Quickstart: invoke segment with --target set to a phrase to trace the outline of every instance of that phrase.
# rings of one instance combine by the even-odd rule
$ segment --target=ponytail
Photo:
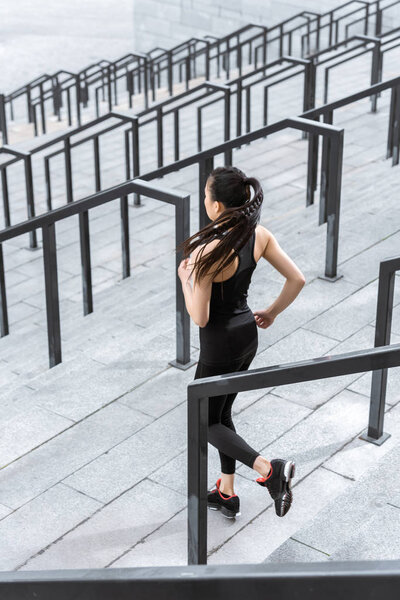
[[[208,274],[215,277],[235,259],[235,255],[247,242],[253,233],[260,219],[261,207],[263,200],[263,192],[260,182],[254,177],[247,177],[239,168],[231,167],[219,167],[213,170],[208,179],[210,192],[213,199],[222,202],[226,208],[216,219],[185,240],[176,248],[176,252],[183,251],[183,258],[187,257],[199,246],[203,246],[197,256],[192,272],[196,268],[196,278],[198,282]],[[221,241],[209,252],[203,258],[204,246],[217,237],[221,237]],[[211,272],[211,268],[218,262],[217,268]],[[250,187],[255,191],[251,199]]]

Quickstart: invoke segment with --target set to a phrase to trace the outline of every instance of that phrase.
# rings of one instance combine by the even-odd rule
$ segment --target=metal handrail
[[[252,600],[265,600],[268,589],[268,600],[281,600],[288,598],[299,600],[330,600],[340,598],[344,600],[374,600],[379,597],[388,600],[397,600],[400,581],[400,560],[367,560],[363,561],[338,561],[244,564],[159,566],[145,567],[82,569],[68,569],[0,572],[0,592],[2,600],[25,600],[33,597],[37,600],[47,600],[54,598],[69,600],[84,598],[88,600],[125,600],[129,598],[137,600],[203,600],[208,597],[217,600],[227,596],[231,600],[242,600],[250,595]],[[223,589],[221,595],[215,590]]]
[[[218,46],[218,58],[220,55],[220,46],[227,40],[231,40],[238,37],[241,33],[247,29],[254,27],[258,27],[264,30],[263,35],[267,43],[266,32],[278,30],[281,37],[280,46],[280,53],[282,56],[283,50],[282,36],[291,34],[305,24],[300,25],[289,32],[284,32],[284,25],[299,18],[304,18],[308,19],[308,30],[310,23],[310,18],[310,14],[320,27],[321,20],[328,15],[332,16],[337,11],[355,2],[349,2],[339,7],[322,15],[305,11],[298,14],[269,29],[264,26],[258,25],[247,25],[223,38],[216,40],[213,45],[205,40],[200,40],[192,38],[186,42],[181,43],[176,47],[168,51],[164,57],[156,57],[156,59],[152,59],[148,56],[149,62],[143,66],[140,63],[136,68],[139,75],[147,73],[148,68],[153,70],[153,66],[157,66],[159,79],[160,75],[160,60],[166,60],[167,68],[173,67],[173,60],[171,64],[167,56],[171,56],[176,48],[186,47],[189,48],[189,56],[181,60],[185,61],[190,60],[195,60],[197,56],[202,56],[205,52],[209,53],[211,49]],[[88,80],[86,76],[86,72],[89,67],[87,67],[79,73],[74,75],[75,81],[74,85],[76,88],[76,104],[78,124],[80,124],[80,105],[81,101],[86,105],[88,96],[87,93]],[[53,84],[55,75],[49,76],[52,83],[52,88],[49,92],[49,97],[53,97],[55,111],[59,114],[62,91],[57,84],[57,94],[55,95],[55,89]],[[116,83],[115,69],[118,68],[118,63],[121,59],[109,64],[107,71],[107,77],[108,79],[107,88],[110,92],[112,83]],[[34,120],[35,128],[35,134],[37,133],[36,112],[36,103],[32,108],[28,97],[28,108],[29,120]],[[40,104],[42,115],[42,125],[45,130],[44,107],[44,103],[46,92],[43,94],[42,88],[40,88]],[[204,42],[207,46],[198,50],[191,54],[191,45],[194,39],[195,44],[199,42]],[[7,144],[7,139],[6,116],[4,116],[4,123],[0,122],[3,129],[3,134],[4,140]],[[84,88],[86,90],[83,96],[81,95],[80,80],[81,74],[85,75]],[[3,102],[3,110],[0,111],[5,113],[5,104],[10,97],[2,95],[2,100],[0,106]],[[103,76],[103,72],[101,68],[96,80],[100,80]],[[109,94],[109,108],[112,109],[111,91]],[[140,59],[139,54],[136,54],[132,61]],[[70,126],[71,112],[69,107],[68,114]],[[235,51],[235,47],[229,49],[228,53]],[[248,44],[250,40],[244,40],[242,44]],[[154,83],[155,72],[151,76]],[[278,38],[274,38],[268,41],[272,42]],[[229,68],[226,75],[229,79]],[[170,93],[173,93],[170,85]],[[68,91],[68,103],[70,101]],[[114,76],[110,75],[113,70]],[[375,0],[375,5],[379,0]],[[104,80],[103,82],[103,92],[104,90]],[[26,90],[31,90],[27,86]],[[133,70],[129,71],[132,75]],[[153,96],[154,94],[154,85],[153,87]],[[158,60],[157,64],[154,60]],[[206,72],[206,79],[208,78]]]
[[[49,360],[50,368],[61,362],[61,341],[57,265],[57,253],[55,223],[75,215],[79,215],[80,244],[82,271],[83,311],[85,316],[93,311],[89,225],[89,210],[119,198],[120,200],[122,262],[122,278],[130,277],[130,248],[128,202],[128,195],[132,193],[141,194],[175,206],[175,241],[177,246],[190,236],[190,196],[136,179],[97,193],[21,223],[0,231],[0,330],[1,336],[9,335],[9,331],[2,246],[4,242],[40,228],[42,232],[45,283]],[[193,363],[190,359],[190,319],[188,313],[184,310],[185,302],[177,271],[181,258],[181,253],[176,253],[176,267],[174,276],[176,292],[176,359],[169,362],[173,366],[183,369],[190,367]]]
[[[207,454],[208,402],[211,397],[308,381],[312,381],[355,373],[400,366],[400,344],[395,344],[337,355],[329,355],[298,362],[218,375],[194,380],[187,387],[188,428],[188,560],[189,564],[207,564]]]

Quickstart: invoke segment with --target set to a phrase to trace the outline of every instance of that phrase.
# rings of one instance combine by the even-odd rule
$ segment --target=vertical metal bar
[[[387,149],[386,158],[392,157],[393,152],[393,136],[395,117],[395,112],[397,88],[395,85],[391,90],[391,95],[389,115],[388,128]]]
[[[32,104],[32,114],[34,130],[34,135],[35,137],[38,136],[38,129],[37,116],[36,109],[37,105],[36,104]]]
[[[173,113],[174,117],[174,148],[175,152],[174,156],[174,160],[177,161],[179,160],[180,152],[180,146],[179,125],[179,109],[175,109]]]
[[[399,164],[400,146],[400,86],[396,86],[396,91],[394,109],[393,134],[392,132],[392,166]]]
[[[375,334],[375,347],[386,345],[390,344],[395,278],[395,271],[389,269],[384,261],[380,263],[379,282],[376,317]],[[367,435],[373,439],[377,440],[384,435],[384,439],[387,439],[388,435],[383,433],[385,404],[387,383],[387,369],[381,369],[372,371],[370,404],[368,430]]]
[[[375,36],[379,36],[382,32],[382,11],[379,7],[379,3],[378,3],[376,11],[375,30]]]
[[[49,356],[50,369],[61,362],[61,343],[60,320],[59,303],[58,284],[55,224],[51,223],[42,227],[43,251],[44,268],[46,304]]]
[[[228,141],[230,138],[230,131],[231,109],[230,101],[231,99],[231,91],[229,87],[224,93],[224,141]],[[230,149],[225,151],[224,155],[225,165],[232,165],[232,149]]]
[[[25,180],[27,201],[27,213],[28,219],[35,217],[34,192],[33,184],[32,167],[32,160],[31,155],[27,155],[24,159]],[[37,248],[37,239],[36,230],[34,229],[29,233],[30,239],[30,248]]]
[[[329,31],[329,40],[328,45],[329,47],[332,46],[332,42],[333,26],[333,11],[330,11]]]
[[[246,133],[249,133],[251,129],[251,90],[250,86],[247,86],[246,89]]]
[[[126,278],[130,276],[130,250],[129,227],[129,216],[128,199],[126,195],[120,199],[121,234],[122,258],[122,277]]]
[[[184,296],[181,282],[178,276],[177,271],[182,258],[181,253],[176,253],[176,267],[175,271],[176,287],[176,363],[187,365],[190,361],[190,316],[186,309]],[[175,248],[190,236],[190,196],[186,196],[175,203]]]
[[[158,107],[156,112],[157,116],[157,148],[158,164],[158,168],[163,167],[163,117],[162,108]]]
[[[99,138],[98,134],[93,138],[94,148],[94,155],[95,177],[95,184],[96,192],[97,192],[101,190],[101,184],[100,161]]]
[[[0,332],[1,338],[9,334],[9,326],[8,319],[7,302],[6,294],[5,277],[4,266],[3,251],[2,244],[0,244]]]
[[[308,139],[308,151],[307,174],[307,188],[306,207],[314,203],[314,193],[316,189],[317,185],[318,161],[319,137],[318,135],[310,133]],[[314,120],[319,121],[319,117],[315,117]]]
[[[4,214],[4,218],[5,226],[8,227],[12,224],[11,223],[9,201],[8,185],[6,167],[1,169],[2,191],[3,208]]]
[[[40,100],[40,109],[41,113],[42,129],[42,133],[46,135],[46,126],[45,109],[43,93],[43,84],[41,83],[39,84]]]
[[[188,387],[188,397],[187,401],[188,413],[188,467],[187,471],[188,475],[187,483],[188,487],[188,564],[207,564],[207,476],[208,432],[207,428],[208,418],[208,397],[195,398]]]
[[[138,117],[134,117],[132,124],[132,163],[133,177],[137,177],[140,173],[139,148],[139,121]],[[134,206],[140,206],[141,204],[140,195],[135,193],[134,196]]]
[[[172,96],[173,94],[173,79],[172,54],[170,50],[169,50],[167,54],[168,68],[168,74],[167,72],[168,78],[168,87],[169,95]]]
[[[80,126],[81,124],[81,109],[80,102],[81,100],[80,95],[81,97],[80,88],[80,78],[79,74],[75,76],[76,99],[76,105],[77,121],[77,125]]]
[[[239,72],[239,77],[243,76],[242,75],[242,48],[240,44],[238,44],[237,49],[237,65]]]
[[[328,168],[330,157],[330,136],[323,136],[321,163],[320,188],[319,219],[319,226],[327,221],[327,198],[329,183],[329,168]],[[333,118],[333,111],[328,111],[323,113],[323,123],[332,124]]]
[[[236,102],[237,106],[236,111],[236,135],[237,137],[241,135],[242,131],[242,80],[238,80],[237,82],[236,97]]]
[[[317,17],[317,25],[316,44],[316,51],[318,52],[320,49],[320,32],[321,24],[320,26],[321,19],[321,15],[318,14]]]
[[[380,80],[380,75],[381,53],[381,40],[375,42],[372,52],[371,75],[371,86],[379,82]],[[373,94],[371,98],[371,112],[375,113],[377,110],[377,100],[378,94]]]
[[[364,28],[364,34],[367,35],[368,35],[369,19],[369,4],[367,4],[365,5],[365,9]]]
[[[226,80],[229,80],[230,76],[230,38],[228,38],[226,42],[226,46],[227,48],[225,56],[225,66],[226,76]]]
[[[268,123],[268,88],[267,84],[264,88],[264,95],[263,118],[263,124],[265,127]],[[268,136],[264,136],[265,138]]]
[[[208,81],[210,77],[210,46],[209,42],[207,42],[205,54],[205,80]]]
[[[2,141],[3,145],[9,144],[8,143],[7,121],[5,106],[5,98],[4,94],[0,94],[0,130],[2,134]]]
[[[129,133],[129,129],[128,129],[124,131],[125,149],[125,162],[126,180],[127,180],[131,179],[130,168],[130,160],[131,162],[130,153]]]
[[[200,106],[198,107],[197,108],[197,151],[201,153],[202,147],[202,107]]]
[[[68,125],[71,126],[72,124],[72,112],[71,103],[70,88],[68,87],[66,91],[67,95],[67,107],[68,121]]]
[[[65,165],[66,183],[67,203],[73,202],[73,191],[72,174],[71,151],[70,137],[66,137],[64,141],[64,159]]]
[[[280,24],[279,29],[279,57],[281,58],[283,55],[283,24]]]
[[[112,110],[112,83],[111,70],[111,66],[110,64],[107,68],[107,90],[108,102],[108,106],[110,113]]]
[[[145,109],[148,109],[149,105],[149,70],[148,59],[144,57],[143,78],[143,85],[144,101]]]
[[[205,191],[205,185],[208,177],[214,167],[214,157],[207,157],[209,158],[202,159],[199,163],[199,229],[203,228],[206,225],[210,222],[210,220],[207,214],[204,203]]]
[[[46,200],[47,208],[48,210],[52,210],[52,203],[51,182],[51,178],[49,161],[49,157],[45,156],[44,159],[45,180],[46,186]]]
[[[187,91],[189,88],[189,81],[191,77],[190,68],[190,57],[188,56],[186,56],[185,61],[185,86]]]
[[[26,92],[27,109],[28,121],[30,124],[33,120],[32,113],[32,109],[31,90],[30,85],[27,85]]]
[[[81,257],[82,288],[83,296],[83,310],[85,316],[93,311],[93,299],[92,286],[91,263],[90,245],[89,224],[89,216],[88,211],[85,211],[79,214],[80,247]]]
[[[325,277],[330,278],[337,278],[337,263],[338,251],[339,229],[340,207],[341,184],[342,174],[343,140],[343,131],[341,131],[332,136],[330,146],[328,186],[327,203],[327,237],[326,258]]]
[[[117,106],[118,106],[118,94],[117,79],[116,70],[116,66],[114,63],[113,68],[113,77],[114,77],[113,81],[114,99],[114,105]]]

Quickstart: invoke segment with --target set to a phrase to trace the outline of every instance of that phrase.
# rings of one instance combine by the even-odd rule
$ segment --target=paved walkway
[[[175,352],[174,209],[155,200],[143,199],[143,206],[130,209],[133,271],[129,279],[121,281],[119,211],[112,203],[95,210],[91,222],[95,293],[93,314],[82,317],[78,232],[75,218],[57,226],[63,348],[63,363],[48,371],[41,251],[27,250],[27,238],[4,244],[11,327],[10,335],[0,341],[0,443],[2,466],[0,473],[0,570],[186,564],[186,385],[193,379],[195,366],[183,372],[168,365]],[[380,448],[357,439],[368,423],[370,373],[242,393],[234,403],[236,429],[267,457],[292,457],[297,463],[293,508],[283,520],[276,516],[268,495],[254,483],[254,474],[245,466],[238,469],[237,490],[242,502],[242,515],[233,522],[216,513],[209,513],[209,563],[397,557],[400,489],[392,470],[398,465],[400,442],[400,372],[398,368],[389,372],[385,428],[392,436]],[[306,284],[298,299],[265,331],[259,329],[259,347],[253,368],[324,355],[329,355],[373,346],[379,260],[398,254],[400,244],[399,169],[385,159],[389,97],[386,92],[379,100],[379,113],[371,115],[366,101],[338,112],[334,124],[345,126],[345,148],[338,272],[344,276],[333,284],[323,280],[326,226],[318,227],[318,203],[305,209],[307,142],[291,130],[236,150],[233,162],[262,180],[266,196],[261,220],[305,274]],[[285,280],[265,261],[256,268],[248,303],[255,310],[269,305],[279,293]],[[192,193],[191,231],[197,230],[197,171],[191,168],[165,178],[166,184]],[[392,341],[400,343],[400,291],[396,275]],[[218,475],[217,451],[209,447],[209,485],[213,485]],[[117,178],[118,156],[113,154],[104,171],[109,185]],[[192,324],[191,355],[198,359],[198,329]],[[89,186],[85,160],[81,160],[79,186]]]

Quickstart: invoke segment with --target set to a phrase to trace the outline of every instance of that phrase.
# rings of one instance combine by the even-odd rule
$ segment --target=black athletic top
[[[199,328],[200,350],[199,361],[205,364],[225,364],[237,359],[244,358],[258,348],[258,336],[257,327],[253,313],[247,303],[248,290],[252,274],[257,264],[254,258],[254,248],[256,234],[255,230],[245,245],[236,253],[239,258],[239,265],[234,275],[222,282],[213,282],[210,303],[210,314],[207,326]]]

